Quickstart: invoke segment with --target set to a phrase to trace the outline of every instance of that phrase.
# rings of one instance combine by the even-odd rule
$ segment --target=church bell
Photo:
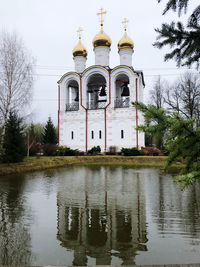
[[[92,87],[88,85],[88,89],[87,92],[89,93],[93,93]]]
[[[128,82],[126,82],[121,86],[122,90],[123,88],[121,96],[124,97],[130,96],[129,95],[129,93]]]
[[[74,101],[78,102],[79,100],[79,95],[78,90],[75,98]]]
[[[106,89],[105,91],[106,86],[104,85],[103,85],[99,94],[99,96],[102,96],[100,97],[106,96]]]

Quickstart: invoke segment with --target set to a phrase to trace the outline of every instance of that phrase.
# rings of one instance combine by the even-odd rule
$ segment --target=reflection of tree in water
[[[12,179],[7,178],[6,182],[1,181],[0,192],[0,264],[5,265],[15,265],[30,264],[31,256],[31,239],[29,229],[24,225],[23,218],[25,210],[24,205],[25,200],[23,196],[24,179],[16,177]]]
[[[180,190],[179,186],[173,183],[169,183],[169,180],[164,177],[160,175],[158,180],[157,189],[155,186],[154,191],[155,195],[158,195],[157,201],[154,201],[153,214],[154,219],[157,224],[158,230],[164,235],[168,235],[169,233],[178,235],[182,235],[186,234],[193,238],[199,238],[200,222],[200,201],[199,197],[200,191],[200,184],[196,183],[195,185],[187,187],[184,192]]]

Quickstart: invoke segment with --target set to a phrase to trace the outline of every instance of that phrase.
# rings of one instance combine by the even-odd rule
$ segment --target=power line
[[[181,74],[179,73],[172,73],[166,74],[168,73],[164,73],[162,74],[146,74],[145,73],[144,78],[147,77],[151,77],[166,76],[178,76]],[[62,77],[62,75],[58,74],[32,74],[35,76],[45,76],[49,77],[47,76],[52,77],[50,76],[55,77]],[[198,72],[191,72],[195,74],[196,73]]]
[[[59,66],[53,65],[55,66],[47,65],[33,65],[37,68],[41,69],[54,70],[54,69],[57,70],[72,70],[73,68],[69,66]],[[192,70],[192,69],[194,70],[195,68],[191,68],[183,67],[179,68],[175,67],[166,68],[164,67],[157,67],[153,68],[140,68],[143,70],[175,70],[179,71],[184,70]],[[139,67],[138,69],[140,69]]]

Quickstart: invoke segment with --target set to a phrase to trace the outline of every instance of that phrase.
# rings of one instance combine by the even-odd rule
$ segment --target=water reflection
[[[105,168],[88,169],[81,169],[82,175],[77,175],[70,179],[65,179],[62,184],[57,196],[58,216],[58,237],[63,247],[74,250],[74,254],[73,265],[87,265],[88,256],[96,260],[95,265],[107,265],[111,263],[113,257],[121,259],[122,265],[133,264],[138,251],[147,251],[146,222],[145,197],[143,174],[138,172],[130,173],[126,169],[118,168],[113,169]]]
[[[19,176],[0,178],[0,265],[25,265],[34,266],[53,265],[57,266],[86,265],[92,266],[96,264],[103,265],[113,264],[117,266],[135,264],[139,265],[196,263],[200,263],[200,183],[192,186],[183,192],[172,181],[171,175],[167,175],[156,169],[143,169],[137,170],[129,168],[91,167],[68,166],[63,168]]]
[[[16,179],[5,179],[4,182],[1,179],[0,194],[0,265],[13,265],[30,264],[31,254],[31,248],[30,243],[31,239],[28,227],[24,224],[24,220],[23,216],[26,211],[24,204],[25,200],[23,194],[24,184],[25,180],[21,179],[18,179],[20,177],[15,177]]]
[[[160,175],[158,180],[156,182],[149,181],[149,192],[151,200],[150,202],[152,207],[152,214],[153,220],[156,224],[159,232],[163,237],[168,237],[174,235],[181,235],[185,237],[196,239],[200,239],[200,197],[199,199],[200,191],[200,183],[197,183],[193,186],[188,187],[184,192],[180,191],[179,187],[172,183],[169,183],[168,179],[166,179],[166,175]]]

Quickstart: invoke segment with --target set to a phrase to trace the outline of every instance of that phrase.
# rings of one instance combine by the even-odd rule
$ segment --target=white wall
[[[122,66],[124,67],[118,66],[111,73],[111,103],[108,107],[106,112],[107,120],[107,152],[110,146],[117,146],[119,151],[123,147],[136,147],[136,110],[130,103],[136,99],[136,79],[138,79],[138,100],[143,101],[143,90],[142,79],[128,67]],[[85,152],[86,144],[86,111],[80,104],[81,97],[80,92],[80,78],[78,74],[70,73],[64,77],[60,83],[60,101],[61,105],[60,120],[60,145],[68,146],[73,149],[78,149]],[[101,147],[101,151],[104,152],[105,146],[105,116],[104,109],[97,109],[95,110],[88,110],[88,134],[87,138],[88,142],[88,149],[98,145]],[[129,108],[114,108],[114,102],[116,95],[115,86],[115,81],[120,74],[125,74],[129,77],[130,104]],[[88,81],[92,74],[99,73],[105,77],[107,85],[107,105],[109,102],[109,73],[104,67],[92,67],[87,69],[83,72],[82,83],[82,102],[84,107],[86,107],[87,97],[86,98]],[[70,81],[71,80],[76,80],[79,85],[79,111],[65,111],[66,97],[66,89]],[[138,133],[138,137],[139,147],[144,146],[144,133]],[[138,113],[138,124],[143,124],[143,119],[142,114]],[[121,130],[124,130],[124,138],[121,138]],[[74,131],[74,139],[71,138],[71,132]],[[94,140],[91,136],[91,131],[94,131]],[[99,131],[101,131],[101,140],[99,137]]]

